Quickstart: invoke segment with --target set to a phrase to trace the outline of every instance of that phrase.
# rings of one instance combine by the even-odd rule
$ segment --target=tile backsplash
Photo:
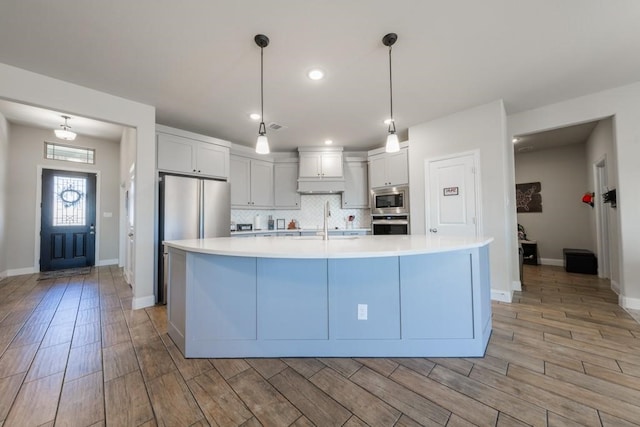
[[[341,206],[341,194],[325,194],[309,195],[303,194],[301,197],[301,209],[297,210],[259,210],[231,209],[231,220],[237,224],[253,224],[255,215],[260,215],[262,229],[267,229],[267,221],[270,214],[274,220],[281,219],[285,219],[285,229],[292,219],[297,220],[300,228],[310,229],[323,228],[323,220],[324,204],[328,200],[330,204],[331,215],[328,220],[328,224],[331,229],[337,228],[344,229],[349,215],[354,215],[353,228],[370,228],[371,222],[370,213],[370,209],[343,209]]]

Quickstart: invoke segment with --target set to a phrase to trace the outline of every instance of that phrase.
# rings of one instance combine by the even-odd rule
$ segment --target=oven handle
[[[373,222],[372,220],[372,225],[408,225],[410,221],[406,220],[374,220]]]

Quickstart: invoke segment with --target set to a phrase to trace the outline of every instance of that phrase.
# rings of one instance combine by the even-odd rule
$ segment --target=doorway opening
[[[615,179],[614,122],[613,117],[606,117],[601,119],[523,135],[514,135],[514,166],[516,186],[529,183],[540,184],[541,206],[540,211],[518,210],[517,223],[526,229],[526,239],[535,243],[537,264],[565,267],[564,248],[587,250],[585,254],[594,260],[585,260],[584,274],[595,274],[595,266],[597,258],[597,275],[601,278],[613,278],[610,285],[614,285],[612,266],[616,265],[617,255],[614,248],[618,239],[615,218],[608,205],[603,204],[602,195]],[[524,282],[528,281],[526,271],[535,271],[525,267]]]

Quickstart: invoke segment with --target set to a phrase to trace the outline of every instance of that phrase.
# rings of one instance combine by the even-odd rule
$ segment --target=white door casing
[[[426,229],[429,234],[450,237],[478,237],[481,233],[481,225],[478,213],[480,212],[479,205],[479,176],[478,172],[479,154],[476,150],[472,152],[458,153],[443,157],[425,160],[425,209]]]
[[[606,160],[605,156],[593,164],[594,176],[596,192],[594,199],[595,204],[596,226],[597,251],[598,273],[598,277],[603,278],[611,278],[610,259],[609,253],[610,249],[609,244],[609,207],[602,202],[602,194],[608,191],[608,178]]]
[[[128,284],[134,287],[135,257],[135,223],[134,219],[135,205],[135,165],[132,165],[127,189],[126,190],[126,212],[127,216],[126,221],[127,238],[126,249],[126,254],[124,270],[124,277]]]

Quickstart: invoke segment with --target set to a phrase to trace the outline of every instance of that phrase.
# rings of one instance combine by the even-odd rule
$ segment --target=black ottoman
[[[563,250],[565,271],[570,272],[586,274],[597,274],[597,259],[592,251],[581,249],[576,249],[564,248]]]

